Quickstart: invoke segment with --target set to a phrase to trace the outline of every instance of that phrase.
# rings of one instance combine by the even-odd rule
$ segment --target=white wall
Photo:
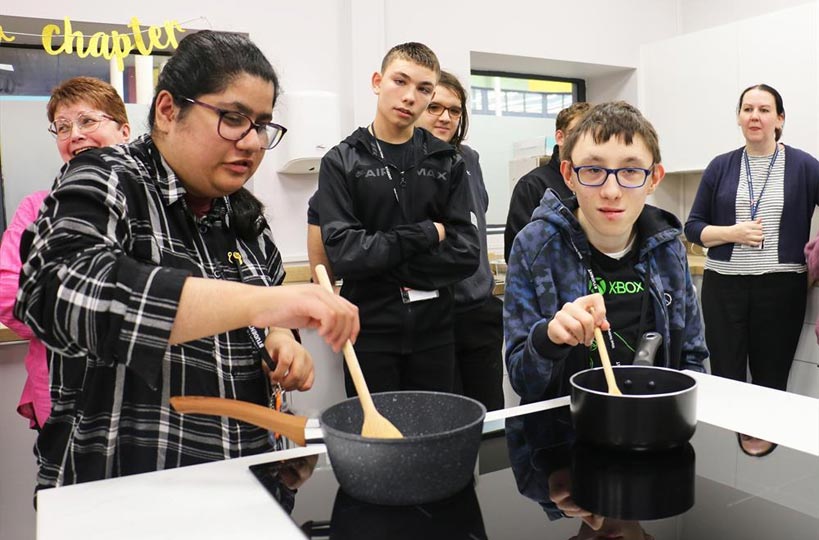
[[[676,0],[633,0],[626,4],[593,0],[580,0],[572,2],[540,1],[514,1],[491,5],[476,3],[468,5],[452,3],[451,9],[456,25],[430,24],[430,14],[435,13],[440,17],[449,5],[435,0],[417,0],[409,10],[403,3],[387,1],[386,34],[390,43],[412,40],[420,40],[435,49],[443,65],[463,76],[469,72],[469,51],[479,51],[529,57],[559,59],[622,66],[636,66],[640,44],[668,37],[676,33]],[[632,33],[613,33],[611,29],[625,27],[641,29]]]
[[[733,22],[812,2],[812,0],[777,0],[773,2],[769,0],[679,0],[679,16],[678,21],[680,33],[687,33]]]

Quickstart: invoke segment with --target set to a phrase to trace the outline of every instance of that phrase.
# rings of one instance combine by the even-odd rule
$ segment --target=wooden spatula
[[[606,347],[605,340],[599,327],[595,327],[594,331],[595,339],[603,368],[608,387],[609,394],[619,396],[623,394],[618,387],[615,379],[609,356]],[[589,308],[589,312],[593,314],[594,312],[594,308]]]
[[[344,358],[360,400],[364,417],[361,433],[362,437],[383,438],[403,438],[401,432],[387,419],[377,411],[369,391],[352,344],[348,339],[343,348]],[[324,265],[318,264],[315,269],[321,285],[333,295],[334,292]]]

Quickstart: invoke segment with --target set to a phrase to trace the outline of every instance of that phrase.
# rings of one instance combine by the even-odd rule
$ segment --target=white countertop
[[[773,442],[814,455],[819,455],[819,400],[797,394],[784,392],[700,373],[685,371],[697,379],[698,385],[697,417],[699,421]]]
[[[43,491],[38,494],[37,539],[84,540],[102,539],[133,540],[176,540],[187,539],[208,540],[242,538],[304,538],[303,534],[282,508],[272,502],[271,496],[254,477],[248,466],[274,460],[273,453],[81,484]],[[280,451],[276,457],[283,459],[325,452],[323,445]],[[241,528],[242,534],[237,537],[237,527]]]
[[[46,490],[39,494],[37,524],[38,540],[157,539],[179,540],[188,538],[199,540],[236,538],[237,525],[241,525],[242,538],[305,538],[285,511],[271,501],[271,496],[247,468],[253,464],[325,452],[323,444],[268,454]],[[698,373],[691,373],[698,381],[698,421],[756,436],[814,455],[819,455],[819,400],[749,385]],[[569,404],[565,398],[489,413],[486,424],[491,430],[500,427],[502,419],[509,416]]]

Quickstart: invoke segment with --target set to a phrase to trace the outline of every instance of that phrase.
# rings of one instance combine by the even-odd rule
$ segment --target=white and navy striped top
[[[748,156],[755,197],[759,197],[760,191],[765,187],[755,216],[762,219],[764,241],[762,249],[739,244],[734,244],[730,261],[717,260],[709,257],[706,261],[705,269],[728,275],[758,275],[776,272],[806,272],[805,264],[780,263],[778,254],[780,225],[784,204],[784,175],[786,158],[784,145],[780,145],[778,155],[766,184],[765,181],[773,154],[765,156]],[[751,220],[750,200],[745,158],[740,160],[740,174],[736,200],[736,217],[737,223]]]
[[[268,286],[280,284],[284,276],[281,259],[267,227],[255,241],[237,240],[223,224],[225,203],[217,198],[206,222],[197,222],[184,203],[185,188],[164,160],[148,135],[131,144],[86,152],[71,161],[44,204],[39,219],[28,229],[30,253],[22,270],[15,315],[26,322],[49,348],[49,368],[53,411],[38,437],[36,449],[39,463],[38,488],[46,488],[261,453],[271,449],[266,430],[217,416],[181,415],[170,409],[168,398],[177,395],[208,395],[267,404],[266,379],[245,328],[173,346],[168,341],[184,281],[188,275]],[[241,251],[241,267],[228,262],[227,250]],[[212,306],[212,317],[219,317],[219,305]]]

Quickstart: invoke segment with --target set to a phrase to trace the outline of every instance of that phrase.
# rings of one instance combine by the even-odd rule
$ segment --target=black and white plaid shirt
[[[21,275],[15,315],[27,323],[48,346],[53,412],[36,442],[39,462],[38,489],[170,468],[269,451],[267,432],[243,423],[212,416],[180,415],[169,408],[169,397],[177,395],[210,395],[267,404],[267,383],[245,328],[172,347],[168,342],[184,280],[190,275],[270,286],[281,284],[285,274],[268,226],[254,242],[239,241],[224,223],[226,203],[218,198],[207,217],[197,222],[184,202],[185,189],[147,135],[129,144],[85,153],[70,161],[45,204],[41,215],[27,233],[29,254]],[[227,259],[229,250],[241,253],[241,265]],[[212,317],[219,317],[219,305],[213,305]]]

